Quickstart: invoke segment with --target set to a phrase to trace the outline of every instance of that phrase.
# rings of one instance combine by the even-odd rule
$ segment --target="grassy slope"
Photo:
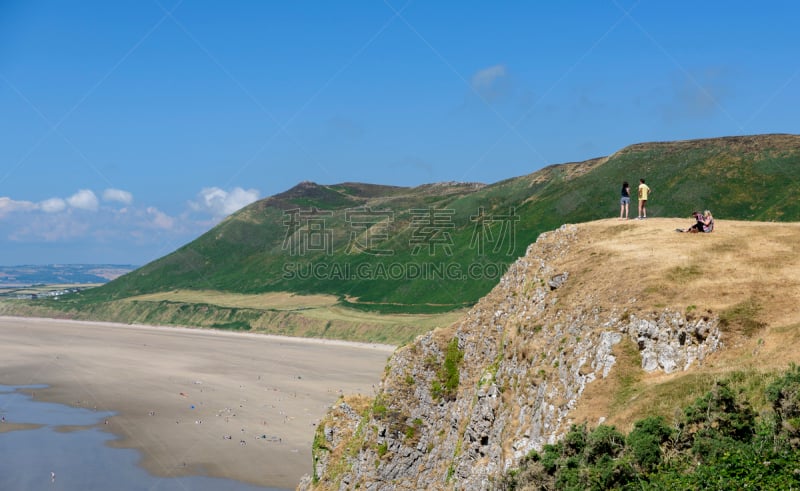
[[[563,164],[481,188],[466,186],[422,186],[414,189],[347,184],[327,187],[304,183],[283,194],[260,201],[235,214],[190,244],[95,291],[98,298],[117,298],[177,288],[205,289],[247,293],[278,291],[347,295],[368,303],[394,303],[424,309],[424,304],[441,304],[456,308],[473,303],[495,285],[497,278],[433,281],[387,279],[342,281],[338,279],[284,279],[282,268],[286,261],[335,264],[434,262],[457,263],[464,267],[476,262],[511,263],[541,232],[568,223],[578,223],[618,214],[617,195],[622,180],[629,180],[634,190],[640,176],[645,176],[653,191],[649,209],[650,216],[687,216],[692,209],[712,208],[716,217],[768,221],[792,221],[800,219],[800,205],[796,199],[800,185],[800,136],[769,135],[762,136],[633,145],[611,156],[607,161],[599,160],[578,164]],[[313,206],[332,212],[324,226],[333,233],[333,255],[311,253],[303,257],[291,256],[282,247],[286,232],[284,210],[299,208],[305,210]],[[380,245],[395,252],[391,258],[345,253],[351,228],[345,221],[345,210],[361,206],[394,211],[394,222],[387,241]],[[439,248],[433,258],[424,253],[412,257],[409,241],[414,230],[409,209],[429,207],[454,209],[453,254],[447,258]],[[490,247],[482,259],[470,245],[475,224],[469,219],[483,206],[488,214],[507,213],[512,206],[520,217],[512,250],[492,251]]]
[[[350,183],[330,186],[302,183],[288,191],[253,204],[236,213],[194,241],[168,255],[99,288],[59,303],[61,310],[98,314],[107,309],[107,301],[172,290],[209,290],[251,295],[273,292],[334,295],[349,307],[391,313],[432,313],[449,311],[473,304],[496,284],[498,267],[477,278],[409,279],[376,275],[369,279],[315,278],[285,278],[284,265],[289,261],[302,270],[312,263],[355,269],[364,263],[372,269],[396,263],[403,265],[429,263],[447,266],[456,265],[462,273],[472,264],[504,266],[523,254],[540,233],[567,223],[579,223],[617,215],[619,185],[626,179],[635,191],[639,176],[644,176],[653,190],[648,210],[650,216],[688,216],[691,210],[711,208],[717,218],[771,221],[795,221],[800,219],[800,204],[795,198],[800,192],[800,135],[763,135],[759,136],[642,144],[628,147],[607,158],[578,163],[554,165],[533,173],[485,186],[462,184],[429,185],[407,188]],[[329,213],[325,218],[325,230],[331,232],[332,254],[310,251],[305,256],[291,255],[284,249],[286,210],[313,208]],[[365,206],[393,212],[393,221],[380,247],[395,252],[390,258],[360,253],[348,254],[346,250],[352,228],[346,221],[346,211]],[[411,235],[420,229],[411,225],[413,208],[452,209],[452,255],[446,256],[440,246],[433,257],[424,252],[412,256]],[[513,243],[507,235],[501,249],[493,251],[490,243],[482,257],[473,246],[474,216],[482,206],[488,215],[507,214],[512,207],[518,217]],[[498,238],[502,232],[496,223],[492,233]]]

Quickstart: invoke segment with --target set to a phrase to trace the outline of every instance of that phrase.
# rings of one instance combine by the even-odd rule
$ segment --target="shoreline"
[[[279,341],[285,341],[349,347],[385,351],[392,354],[399,346],[386,344],[320,338],[302,337],[297,337],[266,333],[250,332],[243,332],[202,327],[195,327],[125,323],[106,321],[97,321],[55,318],[0,315],[0,321],[16,321],[20,322],[31,321],[42,323],[66,323],[125,329],[137,329],[161,331],[197,332],[223,336],[237,336],[267,338]]]
[[[13,386],[47,384],[47,388],[31,390],[35,399],[115,413],[101,429],[117,436],[108,445],[139,450],[142,466],[154,475],[168,477],[199,475],[227,478],[263,486],[295,489],[303,475],[312,472],[311,450],[316,424],[341,394],[373,393],[394,346],[180,327],[136,325],[92,321],[0,316],[0,342],[5,348],[0,384]]]

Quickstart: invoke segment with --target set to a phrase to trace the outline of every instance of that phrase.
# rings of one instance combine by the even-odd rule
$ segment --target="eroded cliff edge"
[[[663,294],[642,288],[637,272],[652,265],[636,264],[609,270],[608,263],[625,259],[626,251],[611,250],[592,242],[596,230],[586,226],[567,225],[542,235],[508,271],[497,286],[457,324],[422,336],[393,354],[376,397],[346,397],[339,401],[319,426],[314,445],[314,474],[302,483],[300,489],[492,489],[501,476],[531,450],[555,441],[576,421],[575,410],[588,386],[619,371],[620,360],[639,371],[671,373],[700,365],[722,345],[718,316],[702,305],[688,304],[679,295],[665,296],[673,302],[654,303],[637,297]],[[607,236],[632,232],[630,225],[602,229]],[[607,404],[590,413],[596,424],[606,418]],[[646,260],[647,250],[633,254]]]

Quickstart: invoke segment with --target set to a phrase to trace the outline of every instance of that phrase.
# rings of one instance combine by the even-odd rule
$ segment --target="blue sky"
[[[482,2],[379,0],[354,2],[146,0],[96,1],[0,0],[0,265],[67,263],[112,263],[145,264],[193,240],[236,209],[307,180],[325,184],[353,181],[409,186],[438,181],[495,181],[532,172],[549,164],[577,161],[610,154],[632,143],[763,133],[800,133],[800,77],[800,4],[792,1],[705,2],[629,0]]]

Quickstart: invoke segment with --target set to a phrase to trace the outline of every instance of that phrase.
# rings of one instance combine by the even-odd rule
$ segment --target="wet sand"
[[[32,390],[35,399],[118,413],[100,426],[120,437],[111,444],[141,451],[143,467],[155,475],[170,477],[195,474],[234,479],[263,486],[294,488],[302,475],[311,472],[311,445],[316,425],[341,393],[373,394],[393,347],[388,346],[167,327],[133,326],[109,323],[0,317],[0,385],[48,384],[49,388]]]

